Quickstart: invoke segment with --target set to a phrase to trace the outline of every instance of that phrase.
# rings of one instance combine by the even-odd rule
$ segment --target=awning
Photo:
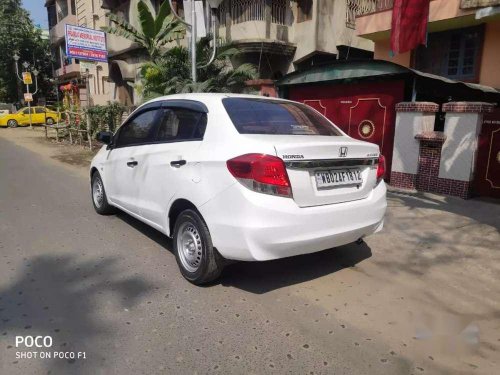
[[[322,66],[305,71],[294,72],[285,76],[275,83],[278,86],[289,86],[322,82],[337,81],[342,81],[374,77],[383,77],[399,75],[415,75],[429,79],[437,80],[449,84],[454,84],[464,86],[471,89],[478,90],[487,93],[500,94],[500,91],[488,86],[452,80],[444,77],[427,73],[412,69],[384,60],[368,60],[366,61],[341,61],[328,65]]]
[[[408,70],[402,66],[381,60],[369,60],[365,61],[344,61],[331,64],[310,69],[306,71],[299,71],[291,73],[285,76],[277,82],[277,86],[282,86],[302,84],[341,80],[353,79],[378,76],[401,74],[408,73]]]
[[[489,86],[471,83],[459,81],[452,80],[445,77],[423,72],[413,69],[407,69],[419,76],[432,79],[439,80],[446,83],[451,84],[458,84],[463,85],[472,89],[478,90],[482,91],[486,93],[500,94],[500,92],[494,88]]]

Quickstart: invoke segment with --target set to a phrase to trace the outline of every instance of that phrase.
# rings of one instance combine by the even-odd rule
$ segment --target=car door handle
[[[136,161],[129,161],[131,162],[127,162],[127,166],[133,168],[138,165],[138,162]]]
[[[171,166],[176,167],[180,167],[186,164],[187,163],[186,160],[178,160],[174,161],[171,161]]]

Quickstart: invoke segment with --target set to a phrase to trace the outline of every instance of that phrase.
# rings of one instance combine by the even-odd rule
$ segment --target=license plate
[[[315,176],[318,189],[340,186],[351,185],[358,185],[362,184],[362,176],[360,168],[350,168],[348,169],[339,169],[323,171],[319,171],[315,173]]]

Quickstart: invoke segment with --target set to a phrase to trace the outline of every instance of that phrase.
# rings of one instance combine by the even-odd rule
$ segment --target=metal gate
[[[395,114],[395,105],[403,100],[404,84],[402,81],[376,83],[328,84],[318,84],[291,86],[288,93],[289,99],[305,103],[323,114],[350,136],[354,138],[377,144],[387,161],[388,176],[390,176],[394,138]]]

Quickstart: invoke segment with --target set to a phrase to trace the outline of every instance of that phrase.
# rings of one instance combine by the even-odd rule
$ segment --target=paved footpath
[[[0,130],[0,374],[247,374],[287,373],[310,374],[500,374],[500,234],[500,205],[476,200],[467,201],[430,195],[390,194],[386,228],[362,245],[351,245],[315,254],[265,263],[236,263],[227,268],[220,282],[202,288],[191,285],[180,276],[168,238],[124,214],[104,218],[93,213],[85,170],[75,165],[67,166],[37,151],[39,147],[10,139],[11,130]],[[16,358],[16,352],[29,352],[84,352],[85,359],[41,359]],[[50,349],[15,347],[15,336],[52,336],[53,344]]]

